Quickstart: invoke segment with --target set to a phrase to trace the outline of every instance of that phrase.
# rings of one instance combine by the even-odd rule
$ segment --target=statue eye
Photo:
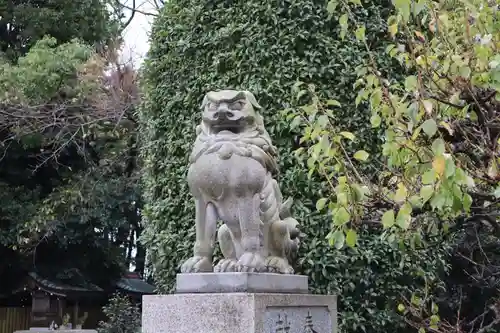
[[[209,102],[207,106],[208,110],[213,111],[217,109],[218,107],[218,103],[210,102]]]
[[[235,102],[230,105],[230,109],[235,110],[241,110],[243,108],[244,104],[243,102],[239,101],[237,102]]]

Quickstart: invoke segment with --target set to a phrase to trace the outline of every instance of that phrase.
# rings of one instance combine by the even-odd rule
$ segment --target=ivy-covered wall
[[[207,91],[228,88],[249,90],[253,92],[264,109],[263,114],[266,127],[279,150],[280,184],[284,197],[295,197],[294,213],[307,234],[301,254],[300,273],[309,275],[311,291],[317,293],[340,293],[341,324],[347,332],[391,332],[403,322],[395,315],[396,299],[400,293],[422,286],[413,280],[414,271],[425,266],[438,266],[439,257],[416,252],[410,256],[390,248],[375,235],[367,234],[359,250],[333,250],[325,239],[330,229],[330,218],[314,212],[314,204],[321,195],[321,182],[308,180],[306,168],[294,159],[293,152],[297,147],[294,133],[279,111],[291,105],[294,99],[292,87],[298,80],[316,84],[316,90],[321,96],[338,100],[345,106],[336,111],[339,127],[356,132],[368,152],[378,139],[378,134],[370,129],[370,112],[355,110],[354,103],[356,97],[353,87],[356,77],[355,68],[364,56],[364,47],[351,39],[343,41],[339,38],[337,23],[329,20],[325,1],[311,0],[275,1],[245,0],[206,1],[172,0],[166,3],[153,27],[150,50],[144,72],[145,101],[141,111],[145,167],[146,230],[143,237],[155,270],[156,285],[164,292],[172,289],[180,263],[191,255],[194,238],[194,206],[185,180],[191,146],[195,138],[195,127],[200,121],[199,107],[203,96]],[[368,24],[367,36],[383,50],[383,26],[391,1],[370,1],[356,14]],[[378,61],[385,70],[391,70],[392,64],[381,51]]]

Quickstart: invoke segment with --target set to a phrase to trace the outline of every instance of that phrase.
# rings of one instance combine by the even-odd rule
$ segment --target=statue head
[[[202,117],[202,122],[207,131],[212,134],[217,134],[223,132],[237,134],[259,128],[263,128],[263,124],[262,117],[258,114],[258,110],[261,109],[253,94],[247,91],[229,90],[222,90],[220,91],[213,91],[206,94],[203,100],[201,107],[203,112]]]

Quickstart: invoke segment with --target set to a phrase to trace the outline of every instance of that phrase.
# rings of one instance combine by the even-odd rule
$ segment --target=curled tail
[[[298,257],[298,253],[300,242],[301,233],[300,230],[300,226],[297,220],[292,217],[291,211],[291,207],[293,203],[293,198],[289,198],[281,205],[279,215],[281,221],[284,225],[287,230],[285,233],[286,237],[283,244],[286,257],[290,264],[294,263]]]

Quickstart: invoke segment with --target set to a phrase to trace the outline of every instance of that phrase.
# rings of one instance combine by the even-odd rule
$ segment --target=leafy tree
[[[59,0],[23,1],[1,0],[0,5],[0,51],[9,59],[14,61],[20,56],[26,54],[37,41],[48,35],[53,37],[60,43],[70,42],[74,38],[80,39],[91,45],[98,42],[105,46],[107,38],[112,39],[118,34],[119,22],[117,17],[112,19],[107,7],[107,1],[99,0]]]
[[[99,333],[138,333],[141,329],[141,315],[139,307],[131,302],[129,297],[118,294],[114,294],[107,305],[102,309],[107,318],[105,322],[100,322],[98,330]]]
[[[87,35],[58,35],[60,25],[43,28],[55,35],[42,37],[34,33],[26,43],[28,48],[0,66],[0,142],[2,146],[0,161],[0,183],[3,204],[0,210],[0,247],[8,255],[0,270],[13,284],[17,283],[12,267],[21,274],[26,270],[42,270],[50,276],[50,268],[70,272],[76,268],[94,283],[105,287],[133,262],[132,251],[141,232],[140,215],[141,200],[137,179],[138,164],[135,125],[135,105],[138,99],[135,70],[128,66],[123,66],[116,60],[119,43],[115,21],[106,12],[100,23],[97,11],[94,17],[85,17],[90,22],[80,21],[88,7],[77,8],[78,3],[56,1],[49,4],[76,16],[73,21],[77,30],[83,34],[90,30],[93,39],[84,39]],[[138,246],[137,270],[143,271],[144,248]],[[94,41],[99,41],[104,47],[91,46]],[[14,285],[4,284],[3,288],[8,290]],[[92,22],[104,29],[100,33]],[[86,26],[78,30],[79,21]],[[71,29],[66,29],[60,33],[69,33]],[[100,10],[96,1],[94,10]]]
[[[440,319],[438,306],[434,303],[436,294],[416,294],[399,308],[420,331],[449,332],[494,332],[500,327],[498,284],[488,284],[499,273],[494,263],[498,260],[500,180],[500,61],[498,50],[500,39],[500,10],[496,1],[394,1],[395,11],[387,20],[387,31],[395,41],[386,48],[387,53],[407,68],[408,74],[401,79],[383,71],[375,61],[376,55],[368,41],[369,33],[353,9],[363,5],[357,1],[330,1],[327,8],[338,21],[342,35],[347,39],[356,39],[365,44],[367,52],[363,64],[355,69],[358,75],[356,104],[361,107],[369,105],[371,112],[370,122],[374,129],[385,126],[381,157],[371,155],[365,150],[349,152],[346,148],[348,142],[360,140],[357,133],[347,130],[334,121],[336,109],[342,107],[342,103],[317,97],[312,81],[296,84],[296,95],[309,95],[313,101],[302,107],[283,110],[284,114],[302,128],[305,146],[297,151],[297,156],[306,158],[309,169],[327,180],[329,191],[315,203],[318,211],[327,211],[331,217],[332,230],[328,236],[331,244],[338,248],[348,245],[355,248],[359,241],[356,230],[368,220],[380,221],[384,231],[383,237],[396,246],[403,246],[408,241],[413,249],[431,246],[446,239],[455,240],[452,271],[463,277],[451,276],[444,300],[446,318]],[[366,174],[361,166],[369,162],[380,170],[375,174]],[[473,270],[484,272],[470,277]],[[458,297],[456,290],[466,294]],[[484,298],[472,298],[483,293]],[[470,262],[464,266],[463,258]]]

